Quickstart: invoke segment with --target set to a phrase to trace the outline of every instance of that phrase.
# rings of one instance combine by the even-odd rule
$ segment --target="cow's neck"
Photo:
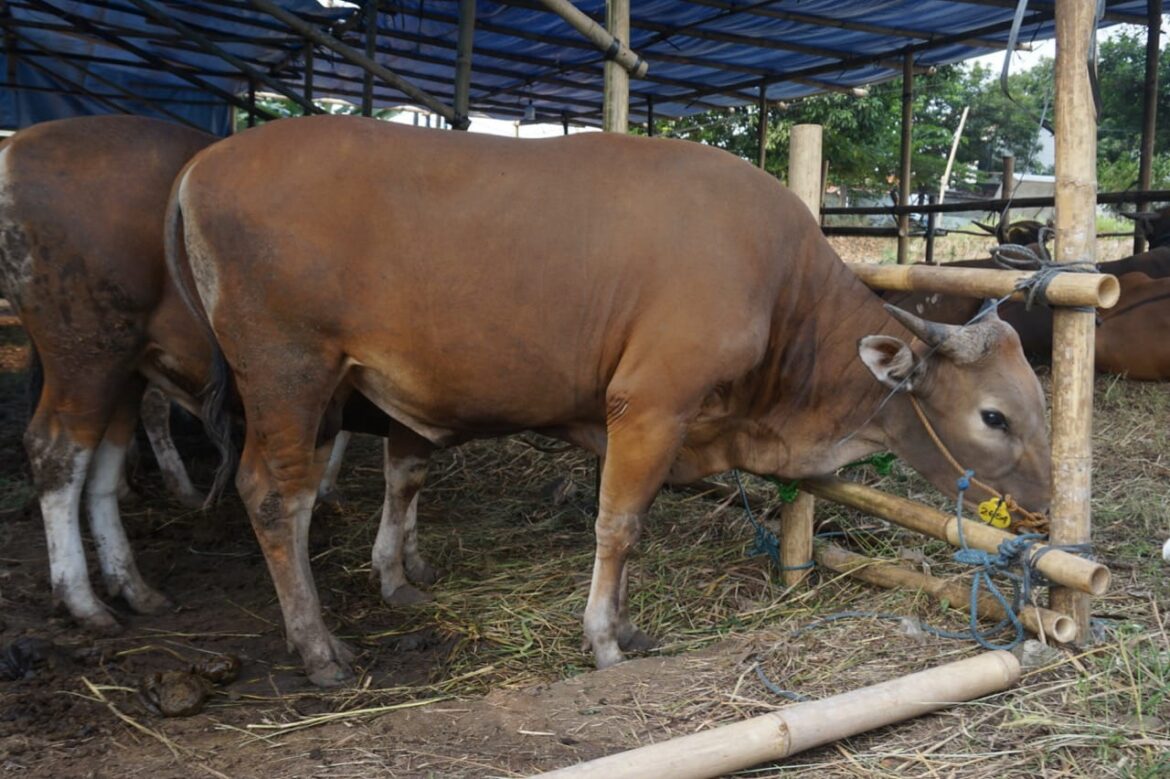
[[[858,342],[863,336],[884,333],[911,340],[910,335],[883,309],[881,300],[863,285],[844,264],[827,261],[794,278],[781,292],[774,316],[773,341],[759,367],[737,382],[724,409],[709,409],[710,423],[696,425],[686,447],[702,471],[716,471],[734,467],[760,474],[797,478],[829,473],[852,461],[887,447],[889,428],[903,424],[908,404],[902,396],[884,402],[889,391],[876,380],[858,357]]]

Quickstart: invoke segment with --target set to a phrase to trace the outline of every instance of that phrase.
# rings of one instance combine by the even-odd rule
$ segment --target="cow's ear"
[[[922,373],[922,364],[907,344],[896,337],[880,335],[872,335],[861,338],[858,345],[860,358],[878,381],[888,388],[899,392],[911,392],[914,388],[914,384]]]

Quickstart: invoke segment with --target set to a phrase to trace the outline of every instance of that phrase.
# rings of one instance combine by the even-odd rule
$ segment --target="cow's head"
[[[859,343],[860,357],[879,382],[915,401],[942,443],[937,443],[911,403],[888,403],[879,420],[891,449],[946,494],[957,495],[957,471],[944,452],[944,447],[963,468],[975,471],[976,477],[1032,511],[1046,512],[1051,499],[1051,464],[1043,392],[1033,371],[1025,359],[1016,332],[991,312],[976,324],[960,327],[926,321],[888,305],[891,314],[923,343],[916,349],[897,337],[878,335],[863,337]],[[974,505],[990,497],[974,489],[967,496]]]
[[[1137,212],[1119,211],[1120,215],[1135,221],[1135,232],[1147,241],[1148,249],[1155,249],[1163,246],[1170,245],[1170,207],[1166,207],[1156,211],[1145,211]]]

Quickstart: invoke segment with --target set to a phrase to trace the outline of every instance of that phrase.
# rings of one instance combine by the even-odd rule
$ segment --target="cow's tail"
[[[208,381],[203,390],[201,415],[206,433],[219,453],[220,462],[204,505],[205,509],[215,504],[222,495],[234,473],[238,462],[238,455],[232,440],[231,418],[227,404],[232,393],[232,375],[221,348],[215,336],[208,314],[198,293],[186,248],[183,230],[184,225],[181,204],[181,189],[194,160],[186,165],[175,181],[167,209],[165,225],[165,253],[168,270],[181,297],[204,331],[211,351],[211,357]]]
[[[25,386],[28,417],[30,420],[35,416],[44,387],[44,372],[43,363],[35,346],[30,339],[29,344],[29,355],[26,372],[26,381]]]

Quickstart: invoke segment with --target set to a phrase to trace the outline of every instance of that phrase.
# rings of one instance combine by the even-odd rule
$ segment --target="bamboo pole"
[[[637,78],[644,76],[648,69],[648,63],[630,49],[626,43],[629,39],[628,10],[628,0],[623,3],[626,7],[625,15],[626,21],[624,30],[618,33],[607,15],[607,30],[600,27],[594,20],[578,9],[568,0],[539,0],[542,4],[565,20],[606,55],[607,62],[612,61]]]
[[[969,613],[970,584],[946,580],[918,571],[910,570],[895,564],[854,553],[831,543],[817,542],[815,546],[815,560],[822,566],[887,589],[906,588],[921,590],[937,601],[948,601],[951,606]],[[1077,625],[1070,617],[1038,606],[1028,605],[1018,615],[1024,626],[1034,634],[1042,634],[1062,643],[1066,643],[1074,639],[1077,633]],[[985,593],[979,596],[977,608],[980,617],[1002,621],[1007,615],[1000,603],[990,594]]]
[[[283,8],[270,0],[247,0],[251,5],[281,21],[297,33],[318,45],[335,52],[345,60],[373,74],[411,99],[446,119],[459,129],[465,129],[467,122],[456,117],[452,108],[341,41]],[[34,3],[43,0],[29,0]]]
[[[938,200],[937,202],[941,204],[945,202],[945,193],[948,186],[954,162],[969,111],[969,106],[965,106],[961,114],[958,126],[954,135],[951,147],[940,185]]]
[[[1157,117],[1158,75],[1161,23],[1163,4],[1162,0],[1150,0],[1147,4],[1147,33],[1142,130],[1140,150],[1138,190],[1144,192],[1150,188],[1151,182]],[[1146,244],[1145,239],[1139,231],[1135,230],[1133,245],[1134,255],[1143,252]],[[1135,206],[1135,211],[1142,212],[1148,207],[1148,203],[1140,200]]]
[[[765,169],[766,157],[769,109],[766,97],[767,84],[761,80],[757,108],[757,149],[758,165],[761,169]]]
[[[857,263],[848,265],[869,287],[884,290],[937,292],[951,295],[982,298],[992,297],[997,298],[1012,292],[1018,282],[1033,276],[1035,272],[991,269],[916,265],[903,266]],[[1120,293],[1120,287],[1116,277],[1108,274],[1084,273],[1061,273],[1052,280],[1046,290],[1046,301],[1055,306],[1091,306],[1099,308],[1110,308],[1116,303]],[[1017,292],[1011,297],[1015,300],[1024,300],[1024,294]]]
[[[1057,40],[1054,113],[1056,134],[1055,259],[1059,262],[1096,261],[1096,130],[1095,111],[1086,63],[1096,4],[1093,0],[1057,0],[1055,12]],[[1091,539],[1091,439],[1095,313],[1057,308],[1053,318],[1052,403],[1052,455],[1054,492],[1050,517],[1050,539],[1056,545],[1088,543]],[[1061,587],[1051,590],[1050,607],[1071,616],[1079,626],[1078,640],[1089,640],[1090,599],[1082,593]]]
[[[834,477],[819,477],[802,481],[800,487],[813,495],[864,511],[925,535],[959,546],[959,519],[953,514],[947,514],[920,503],[884,493],[878,490]],[[1109,569],[1103,564],[1037,543],[1028,552],[1033,567],[1051,581],[1082,593],[1101,595],[1108,589],[1111,577]],[[1015,539],[1016,535],[982,523],[964,519],[962,523],[963,537],[970,548],[996,552],[1002,542]],[[1052,610],[1077,617],[1051,603]]]
[[[365,9],[365,56],[368,60],[373,61],[376,53],[378,6],[378,2],[368,2]],[[361,115],[368,117],[373,115],[374,73],[367,68],[363,73],[361,107]]]
[[[603,104],[603,127],[604,131],[628,133],[629,94],[629,72],[613,59],[607,59],[604,65]],[[607,27],[609,35],[619,40],[629,40],[629,22],[630,0],[606,0]]]
[[[1019,681],[1020,663],[1012,654],[997,650],[821,700],[800,703],[744,721],[677,738],[539,775],[545,779],[595,778],[600,779],[707,779],[783,758],[866,731],[922,715],[961,702],[1006,690]]]
[[[782,580],[786,586],[793,586],[801,582],[808,575],[810,568],[804,568],[812,561],[814,526],[815,502],[811,495],[801,492],[794,501],[781,507],[780,560],[782,568]],[[788,186],[806,206],[819,224],[822,192],[821,172],[823,129],[820,125],[798,124],[791,127],[788,175]]]
[[[1013,155],[1003,155],[1002,160],[1001,197],[1004,199],[1010,199],[1015,188],[1014,175],[1014,165],[1015,159]],[[1001,216],[1001,221],[1005,223],[1009,221],[1008,212],[1006,209]]]
[[[913,65],[913,54],[907,50],[903,57],[901,132],[899,188],[899,206],[909,205],[911,190],[912,164],[913,91],[914,70]],[[897,264],[902,265],[908,263],[909,221],[909,213],[898,214],[897,221],[898,240],[897,249]]]
[[[469,116],[471,73],[476,10],[476,0],[459,0],[459,24],[457,38],[457,48],[454,90],[454,102],[455,116],[469,127]]]
[[[304,87],[303,89],[304,99],[309,102],[313,102],[314,88],[314,69],[315,65],[314,48],[312,42],[306,41],[304,48]]]

